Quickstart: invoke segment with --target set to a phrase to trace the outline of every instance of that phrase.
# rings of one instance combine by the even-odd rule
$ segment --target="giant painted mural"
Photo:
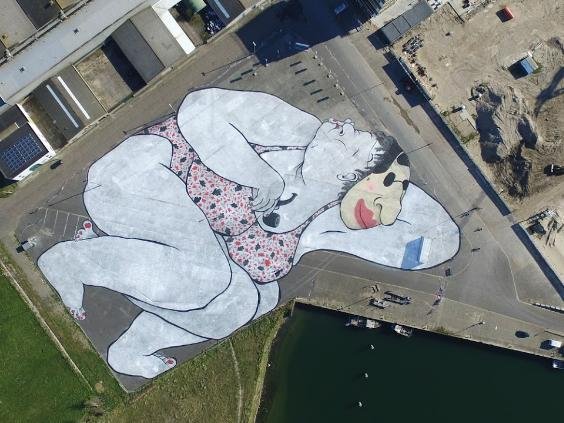
[[[273,309],[279,301],[279,282],[308,251],[329,250],[347,253],[377,264],[408,270],[430,268],[453,257],[459,249],[459,230],[443,207],[410,180],[409,159],[392,136],[383,132],[368,132],[357,129],[352,121],[332,119],[324,122],[270,94],[209,88],[187,94],[176,115],[148,127],[125,140],[90,167],[83,200],[90,218],[73,240],[57,243],[39,258],[38,265],[77,321],[89,318],[83,306],[84,285],[103,287],[122,294],[143,310],[121,336],[108,349],[107,362],[116,372],[151,378],[175,366],[176,360],[159,352],[166,348],[223,338],[250,321]]]

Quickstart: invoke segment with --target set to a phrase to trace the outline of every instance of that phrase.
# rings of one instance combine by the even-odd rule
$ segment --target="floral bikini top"
[[[203,164],[194,150],[180,132],[174,116],[145,129],[142,133],[163,136],[171,142],[173,149],[170,167],[186,184],[188,195],[205,215],[213,231],[223,236],[231,259],[247,272],[252,279],[259,283],[271,282],[284,276],[291,270],[295,253],[302,233],[311,222],[323,212],[336,205],[338,201],[332,202],[321,208],[297,228],[286,233],[272,233],[264,230],[260,225],[251,207],[252,189],[221,177]],[[265,147],[251,144],[258,154],[270,151],[286,149],[285,147]]]

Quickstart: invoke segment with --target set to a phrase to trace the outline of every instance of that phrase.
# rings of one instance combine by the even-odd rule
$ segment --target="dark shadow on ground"
[[[521,65],[517,62],[508,67],[507,69],[513,77],[515,79],[519,79],[527,76],[528,75]]]
[[[369,42],[373,45],[376,50],[378,50],[382,49],[387,46],[387,44],[385,40],[383,40],[380,34],[379,30],[371,34],[368,38]]]
[[[391,53],[384,54],[389,63],[382,68],[387,75],[397,88],[395,92],[396,95],[402,95],[408,103],[410,107],[416,107],[426,102],[425,98],[418,87],[418,83],[411,77],[407,74],[397,60],[396,61]]]
[[[512,229],[537,263],[540,269],[550,282],[561,298],[564,301],[564,286],[556,274],[549,265],[533,243],[524,229],[518,224],[512,225]]]
[[[558,71],[554,76],[551,82],[547,88],[543,89],[537,97],[535,107],[535,115],[538,115],[544,103],[551,99],[564,94],[564,88],[558,88],[561,82],[564,78],[564,67],[561,67]]]
[[[261,63],[269,63],[289,57],[299,52],[336,37],[343,36],[354,30],[368,19],[365,15],[350,2],[348,8],[339,15],[335,15],[335,6],[343,2],[336,0],[291,0],[275,4],[269,7],[235,32],[250,53],[255,53]]]
[[[16,184],[16,181],[10,179],[6,179],[2,173],[0,173],[0,190],[1,190],[10,186]],[[0,193],[0,198],[2,198],[2,193]]]
[[[137,71],[129,61],[114,40],[110,36],[101,48],[104,53],[112,65],[124,81],[134,93],[145,86],[145,82]]]

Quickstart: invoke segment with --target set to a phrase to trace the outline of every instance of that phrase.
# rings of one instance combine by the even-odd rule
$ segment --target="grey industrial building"
[[[379,31],[380,36],[386,44],[392,44],[412,28],[432,15],[433,10],[429,5],[426,0],[419,0],[419,2],[411,8],[382,27]]]
[[[56,150],[148,82],[193,51],[196,43],[190,38],[186,29],[187,21],[179,21],[177,7],[196,13],[203,11],[223,25],[229,24],[255,1],[246,0],[244,5],[238,0],[2,0],[0,11],[0,171],[6,178],[20,180],[27,176],[38,166],[52,159]]]

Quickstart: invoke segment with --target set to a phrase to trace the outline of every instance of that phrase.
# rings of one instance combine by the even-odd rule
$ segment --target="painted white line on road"
[[[76,234],[78,230],[78,225],[80,221],[80,218],[77,214],[77,221],[75,225],[74,233],[73,234],[73,239]]]
[[[60,240],[63,239],[66,231],[69,218],[70,214],[68,213],[66,213],[67,216],[65,222],[64,228],[60,237],[59,238]]]
[[[56,210],[56,214],[55,219],[52,226],[53,232],[55,232],[56,225],[58,217],[59,211],[60,210]]]
[[[45,211],[44,218],[42,224],[40,228],[41,229],[43,228],[45,224],[48,211],[48,209],[44,209]]]
[[[79,101],[78,100],[74,94],[67,85],[63,79],[59,76],[57,78],[58,80],[69,95],[83,114],[86,118],[88,120],[90,120],[90,116]]]
[[[79,128],[79,126],[75,119],[73,118],[68,109],[67,109],[51,87],[51,86],[47,84],[46,87],[47,89],[55,100],[66,115],[71,122],[75,128]]]
[[[86,219],[90,219],[90,217],[89,216],[71,212],[69,212],[65,210],[57,209],[53,207],[48,207],[50,208],[44,207],[39,207],[38,210],[44,210],[48,211],[53,210],[55,211],[58,210],[62,212],[67,213],[74,216],[78,216],[80,218]]]

